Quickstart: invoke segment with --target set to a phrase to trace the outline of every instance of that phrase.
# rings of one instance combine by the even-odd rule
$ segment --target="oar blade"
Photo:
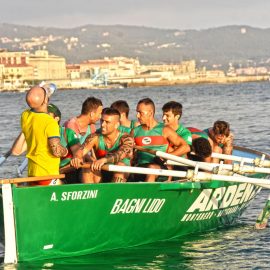
[[[2,156],[0,158],[0,166],[6,161],[6,157]]]
[[[0,157],[0,167],[2,165],[11,154],[11,150],[7,151],[4,155]]]
[[[267,226],[270,215],[270,200],[268,200],[265,205],[263,209],[259,215],[256,221],[255,225],[255,229],[265,229]]]
[[[17,174],[20,178],[22,176],[24,171],[26,168],[28,164],[28,160],[29,159],[25,158],[22,163],[18,168],[17,166]]]

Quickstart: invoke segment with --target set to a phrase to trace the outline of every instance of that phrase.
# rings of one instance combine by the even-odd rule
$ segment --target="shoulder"
[[[125,133],[130,133],[132,129],[128,127],[120,125],[118,129],[120,132]]]
[[[84,144],[90,144],[88,143],[98,142],[100,135],[99,133],[92,133],[88,135],[85,140]]]
[[[163,132],[166,133],[172,133],[170,132],[176,133],[171,127],[167,126],[163,126]]]
[[[168,126],[164,126],[163,129],[163,136],[166,138],[170,136],[174,135],[178,136],[177,135],[176,131],[172,129],[172,128]]]
[[[61,129],[63,129],[66,133],[68,136],[73,136],[77,137],[77,136],[74,130],[73,130],[69,128],[61,127]]]
[[[79,133],[78,123],[77,122],[76,117],[75,117],[73,118],[72,118],[66,121],[64,124],[65,127],[73,130],[76,134]]]
[[[178,128],[181,132],[187,134],[191,134],[191,131],[183,125],[181,123]]]
[[[76,117],[75,117],[68,119],[64,124],[65,127],[73,126],[77,124],[76,119]]]
[[[23,111],[21,115],[21,116],[28,115],[32,112],[31,111],[30,109],[27,109]]]
[[[132,129],[131,134],[132,134],[136,135],[141,129],[141,125],[137,126]]]

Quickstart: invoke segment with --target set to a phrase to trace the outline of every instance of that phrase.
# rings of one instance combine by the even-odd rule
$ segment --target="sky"
[[[71,28],[88,24],[103,25],[113,25],[117,24],[126,25],[132,25],[161,28],[166,29],[177,29],[181,30],[194,29],[198,30],[228,25],[247,25],[262,28],[270,28],[270,18],[269,14],[270,6],[270,1],[264,0],[159,0],[0,0],[0,23],[8,23],[24,25],[52,27]]]

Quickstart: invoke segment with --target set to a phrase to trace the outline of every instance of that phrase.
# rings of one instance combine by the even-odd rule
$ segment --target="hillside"
[[[270,60],[270,29],[264,29],[254,28],[247,26],[227,26],[202,30],[190,30],[182,31],[175,29],[160,29],[144,27],[116,25],[112,26],[106,26],[88,25],[69,29],[36,27],[6,24],[0,24],[0,48],[4,48],[11,51],[22,50],[26,50],[47,49],[52,54],[63,56],[66,58],[68,63],[80,63],[82,60],[116,56],[138,57],[141,63],[145,64],[154,63],[176,63],[180,61],[191,59],[195,59],[198,65],[205,65],[208,67],[215,65],[221,68],[227,68],[229,62],[239,65],[245,66],[249,64],[258,65],[267,65]]]

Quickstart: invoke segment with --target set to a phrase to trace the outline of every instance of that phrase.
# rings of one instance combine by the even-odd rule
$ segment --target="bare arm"
[[[134,140],[130,135],[126,134],[124,134],[121,138],[120,142],[120,146],[118,150],[114,152],[110,153],[108,153],[106,157],[107,161],[107,163],[117,163],[123,159],[126,158],[132,158],[133,156],[133,150]]]
[[[81,146],[80,144],[77,144],[70,146],[70,150],[71,150],[73,156],[74,156]]]
[[[84,156],[90,151],[98,146],[98,134],[94,133],[95,134],[90,134],[86,139],[84,143],[78,148],[74,156],[74,157],[70,162],[73,167],[78,168],[79,168],[83,161]]]
[[[11,150],[11,154],[16,155],[14,156],[18,156],[22,154],[27,150],[27,146],[24,134],[21,132],[18,136],[14,142],[12,147]]]
[[[231,132],[228,137],[227,137],[225,142],[224,145],[223,150],[223,154],[232,155],[233,150],[233,146],[234,136]],[[230,160],[225,160],[224,163],[226,164],[230,164],[233,162]]]
[[[183,138],[178,135],[174,130],[169,127],[164,127],[163,132],[163,133],[165,137],[173,146],[173,150],[170,154],[176,155],[177,156],[181,156],[187,154],[189,151],[190,153],[190,147]]]
[[[63,147],[60,143],[60,138],[50,138],[48,139],[49,143],[49,146],[53,155],[56,157],[65,157],[68,153],[68,152],[67,148]]]
[[[128,134],[124,134],[121,138],[120,142],[120,146],[118,150],[107,154],[106,157],[99,159],[93,162],[91,169],[94,171],[101,170],[103,165],[106,163],[111,163],[116,164],[120,161],[125,158],[132,158],[133,154],[133,148],[134,142],[133,138],[129,135]]]

